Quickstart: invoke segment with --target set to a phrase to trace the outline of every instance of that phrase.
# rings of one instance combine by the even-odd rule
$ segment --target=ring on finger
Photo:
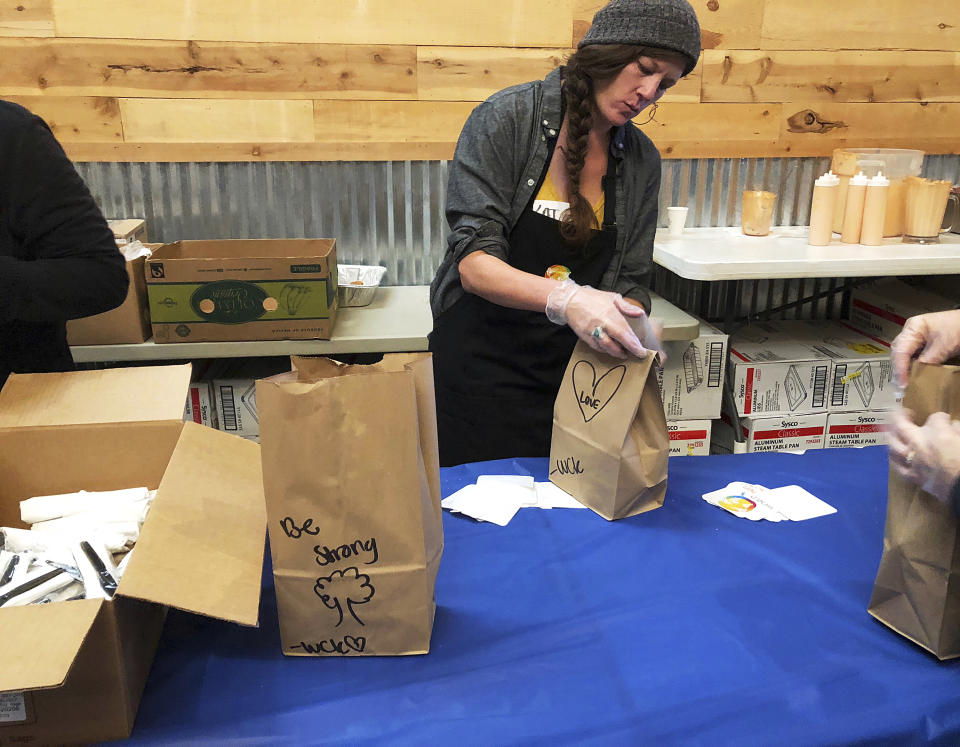
[[[597,325],[593,330],[591,334],[593,338],[599,340],[605,333],[603,326]]]
[[[915,451],[911,449],[907,454],[904,460],[906,466],[911,467],[913,463],[915,455]]]

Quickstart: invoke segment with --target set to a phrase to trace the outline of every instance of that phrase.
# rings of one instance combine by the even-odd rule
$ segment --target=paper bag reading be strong
[[[949,506],[901,477],[891,469],[889,477],[888,498],[883,551],[868,609],[869,613],[892,629],[926,649],[942,660],[960,656],[960,524]],[[915,423],[923,424],[932,412],[944,411],[955,419],[960,418],[960,366],[934,366],[917,363],[913,368],[902,406],[913,411]]]
[[[608,520],[627,517],[662,506],[666,490],[669,444],[665,416],[654,370],[655,353],[649,352],[645,358],[621,360],[595,351],[581,341],[576,344],[555,402],[549,469],[550,481]]]
[[[257,382],[264,488],[283,653],[291,655],[389,655],[428,653],[435,611],[434,588],[443,547],[436,418],[431,357],[427,354],[394,354],[374,366],[344,365],[322,358],[293,358],[295,371]]]

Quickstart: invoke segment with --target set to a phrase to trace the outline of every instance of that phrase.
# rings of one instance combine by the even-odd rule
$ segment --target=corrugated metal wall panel
[[[389,269],[384,283],[395,285],[428,284],[443,255],[446,227],[443,212],[448,163],[436,161],[406,162],[140,163],[79,163],[78,169],[108,217],[145,217],[151,241],[210,238],[337,237],[341,263],[383,264]],[[806,225],[814,180],[829,167],[830,158],[772,158],[768,159],[696,159],[663,161],[660,201],[662,226],[668,205],[687,205],[689,226],[740,225],[740,193],[745,189],[767,189],[778,193],[774,224]],[[740,284],[740,315],[752,315],[822,293],[818,301],[775,312],[782,317],[838,316],[844,284],[833,280],[779,280]],[[653,281],[657,291],[677,304],[712,319],[723,319],[727,303],[719,284],[685,281],[659,269]],[[960,182],[960,155],[939,155],[925,158],[923,176]]]
[[[386,265],[388,284],[407,285],[428,283],[442,257],[445,228],[443,209],[447,170],[446,162],[269,162],[265,163],[80,163],[76,166],[108,218],[142,217],[147,220],[150,241],[163,242],[184,239],[229,238],[337,237],[340,262]]]

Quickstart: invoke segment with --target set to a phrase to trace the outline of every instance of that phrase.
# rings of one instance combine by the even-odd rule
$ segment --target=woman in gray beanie
[[[644,322],[651,305],[643,284],[651,266],[660,179],[660,155],[651,141],[630,121],[697,65],[700,52],[700,31],[695,12],[686,0],[615,0],[599,10],[576,52],[547,78],[499,91],[475,109],[464,126],[450,168],[446,206],[449,233],[446,254],[430,287],[434,327],[429,340],[434,359],[441,466],[506,457],[545,456],[549,453],[554,399],[577,338],[620,359],[660,346],[655,332]],[[633,327],[649,330],[639,339],[626,318],[643,317]]]

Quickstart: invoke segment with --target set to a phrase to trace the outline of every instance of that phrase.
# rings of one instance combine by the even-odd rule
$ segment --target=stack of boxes
[[[733,450],[731,428],[738,420],[746,451],[769,451],[873,445],[885,442],[888,413],[898,403],[898,394],[892,382],[889,348],[839,322],[827,321],[778,321],[750,325],[735,335],[731,342],[732,402],[725,414],[728,428],[718,440],[718,451]]]
[[[190,391],[184,411],[184,420],[194,422],[254,441],[259,442],[259,418],[255,393],[255,380],[276,375],[290,370],[290,359],[285,357],[270,357],[214,361],[203,367],[198,367],[198,373],[190,385]]]
[[[670,456],[704,455],[709,453],[713,418],[719,418],[726,364],[728,336],[701,320],[699,337],[692,341],[674,341],[664,343],[666,361],[657,374],[666,417],[670,442]]]
[[[930,278],[925,287],[911,285],[894,278],[888,278],[856,289],[852,292],[848,324],[851,328],[868,336],[887,347],[901,330],[907,318],[921,314],[947,310],[958,306],[956,294],[960,294],[960,286],[955,287],[952,294],[947,292],[952,284],[950,280]]]
[[[823,447],[828,401],[828,386],[831,372],[830,357],[797,337],[799,333],[810,334],[810,330],[798,327],[796,323],[755,323],[739,331],[730,341],[730,365],[731,397],[724,405],[722,416],[714,435],[714,450],[723,453],[738,451],[774,451]],[[740,428],[740,438],[736,437],[736,428]]]
[[[957,302],[939,294],[889,278],[857,289],[852,292],[850,318],[843,321],[775,321],[751,324],[735,334],[730,341],[731,400],[725,403],[720,423],[714,430],[713,451],[771,451],[877,445],[886,443],[890,412],[899,404],[899,394],[892,381],[890,345],[908,317],[953,308]],[[738,428],[741,440],[734,437]]]

